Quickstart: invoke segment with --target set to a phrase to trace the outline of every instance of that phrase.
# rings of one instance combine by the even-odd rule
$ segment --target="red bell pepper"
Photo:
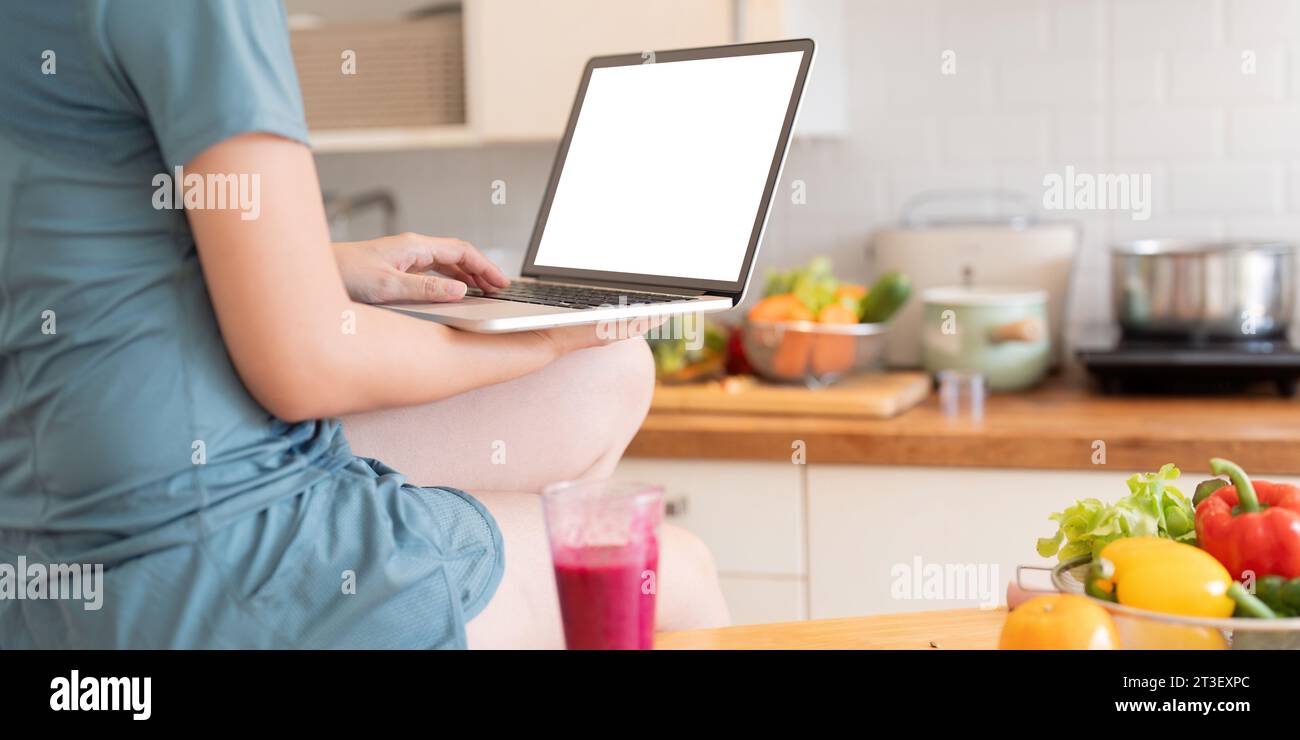
[[[1250,480],[1238,465],[1216,457],[1209,464],[1215,475],[1228,475],[1232,484],[1218,488],[1196,507],[1195,524],[1200,546],[1223,564],[1234,578],[1241,579],[1248,570],[1256,579],[1272,574],[1288,578],[1300,577],[1300,488],[1290,485]]]

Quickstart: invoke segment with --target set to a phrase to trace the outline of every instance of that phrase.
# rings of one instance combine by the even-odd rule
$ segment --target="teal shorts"
[[[327,648],[412,649],[466,647],[465,625],[487,605],[505,570],[501,532],[487,510],[466,492],[447,487],[423,488],[407,485],[400,474],[377,461],[357,457],[307,490],[202,536],[194,543],[170,547],[125,561],[105,570],[103,606],[91,612],[60,601],[0,601],[0,648]],[[0,552],[0,558],[12,562],[17,553]]]

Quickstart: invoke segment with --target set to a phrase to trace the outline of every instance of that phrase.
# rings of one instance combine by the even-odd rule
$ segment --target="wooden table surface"
[[[1006,613],[1004,609],[962,609],[956,610],[893,614],[863,617],[756,625],[707,630],[658,633],[654,648],[662,650],[775,649],[995,649]]]
[[[1091,469],[1094,441],[1105,441],[1108,466],[1134,470],[1154,470],[1171,460],[1187,469],[1202,469],[1210,457],[1228,457],[1255,474],[1300,474],[1300,402],[1263,390],[1249,395],[1209,397],[1105,396],[1094,390],[1078,372],[1053,379],[1037,390],[989,396],[983,421],[951,420],[941,413],[936,396],[893,419],[851,419],[809,415],[805,416],[675,412],[653,409],[626,454],[641,457],[790,461],[795,440],[803,440],[807,463],[839,463],[1075,469]]]

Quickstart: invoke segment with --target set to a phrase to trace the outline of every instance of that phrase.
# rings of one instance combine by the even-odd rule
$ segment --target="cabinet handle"
[[[669,518],[679,517],[685,515],[687,508],[687,498],[678,498],[676,499],[670,499],[665,501],[665,516]]]

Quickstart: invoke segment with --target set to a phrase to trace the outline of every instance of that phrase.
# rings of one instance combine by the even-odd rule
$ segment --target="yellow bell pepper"
[[[1088,590],[1091,595],[1112,599],[1123,605],[1175,615],[1217,618],[1229,617],[1233,614],[1236,603],[1229,593],[1233,580],[1225,567],[1208,553],[1194,546],[1156,537],[1139,537],[1114,540],[1103,548],[1089,578]]]

